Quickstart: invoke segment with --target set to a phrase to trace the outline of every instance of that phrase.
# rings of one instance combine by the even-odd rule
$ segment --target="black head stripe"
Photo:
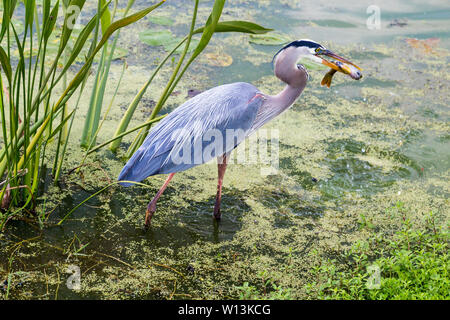
[[[307,40],[296,40],[298,41],[294,41],[287,45],[282,49],[284,49],[291,46],[300,47],[305,47],[314,48],[321,47],[321,45],[315,42]]]
[[[272,68],[275,59],[278,54],[289,47],[305,47],[314,48],[321,47],[321,45],[315,42],[307,40],[296,40],[286,45],[279,50],[274,56],[272,60]]]

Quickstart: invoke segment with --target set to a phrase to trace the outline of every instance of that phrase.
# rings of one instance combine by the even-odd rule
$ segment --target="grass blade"
[[[250,22],[246,21],[234,20],[236,21],[223,21],[217,23],[215,29],[214,33],[227,32],[235,32],[255,34],[263,34],[274,30],[272,29],[265,28],[255,23]],[[195,34],[202,33],[205,27],[201,27],[194,31]]]
[[[12,71],[11,66],[8,57],[8,56],[2,47],[0,47],[0,61],[2,69],[4,72],[8,80],[9,84],[10,86],[11,84]],[[4,88],[0,88],[2,91],[3,89]]]

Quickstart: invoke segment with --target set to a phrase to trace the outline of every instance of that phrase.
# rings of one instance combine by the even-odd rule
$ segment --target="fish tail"
[[[332,74],[331,76],[328,72],[323,78],[321,82],[322,87],[323,86],[326,85],[329,89],[331,84],[332,78]]]

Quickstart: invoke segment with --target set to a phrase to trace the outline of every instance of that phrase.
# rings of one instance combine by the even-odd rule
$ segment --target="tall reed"
[[[2,22],[0,30],[0,88],[1,145],[0,156],[0,199],[1,203],[0,230],[10,216],[27,209],[32,211],[40,174],[40,168],[49,165],[45,152],[46,146],[51,143],[57,144],[53,162],[54,173],[59,173],[70,132],[68,124],[72,122],[76,109],[69,111],[67,103],[74,93],[83,89],[95,56],[107,43],[112,34],[122,28],[139,20],[165,2],[161,1],[143,10],[113,22],[106,22],[109,2],[98,0],[97,10],[75,39],[71,39],[76,19],[83,12],[88,16],[88,10],[83,10],[86,0],[57,0],[52,7],[52,0],[34,1],[2,0]],[[84,47],[89,45],[90,49],[81,67],[76,66],[76,60]],[[69,70],[72,66],[78,70],[69,82]],[[59,40],[56,50],[52,51],[53,39]],[[99,34],[100,27],[103,27],[101,35],[88,39],[92,33]],[[57,85],[63,85],[62,93],[58,93]],[[62,26],[57,25],[58,17],[62,18]],[[23,23],[23,30],[18,29]],[[72,41],[72,47],[67,45]]]

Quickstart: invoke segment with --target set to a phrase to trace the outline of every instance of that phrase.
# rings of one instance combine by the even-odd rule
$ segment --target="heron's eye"
[[[315,50],[316,53],[319,53],[323,50],[319,47],[317,47]]]

